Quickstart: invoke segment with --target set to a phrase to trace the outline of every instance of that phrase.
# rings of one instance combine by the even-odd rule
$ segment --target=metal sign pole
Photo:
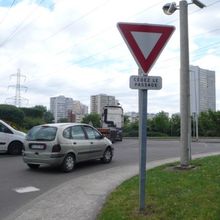
[[[139,115],[139,204],[140,204],[139,208],[140,212],[144,211],[145,209],[145,197],[146,193],[145,192],[147,171],[146,170],[147,147],[147,110],[148,94],[148,90],[160,90],[162,87],[162,78],[157,76],[149,76],[145,75],[141,69],[139,69],[138,75],[134,75],[130,76],[130,88],[133,89],[138,89],[138,93]]]
[[[145,207],[145,195],[146,169],[146,165],[147,145],[147,106],[148,90],[139,89],[138,91],[139,99],[139,146],[139,189],[139,195],[140,211],[144,211]],[[140,72],[139,70],[139,74],[140,76]]]

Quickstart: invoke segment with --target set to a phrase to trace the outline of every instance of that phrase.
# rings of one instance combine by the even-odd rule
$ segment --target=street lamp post
[[[188,31],[188,4],[194,4],[201,8],[206,6],[198,0],[194,0],[190,3],[184,0],[179,1],[179,6],[177,6],[175,2],[171,3],[168,3],[163,6],[163,10],[165,14],[170,15],[174,13],[178,8],[180,12],[180,70],[180,102],[181,124],[181,144],[180,161],[181,168],[188,167],[190,162],[191,156],[191,124],[190,105],[190,101],[189,70],[189,54]]]
[[[181,147],[182,145],[181,152],[181,166],[188,166],[189,164],[190,159],[191,137],[191,131],[190,104],[190,98],[189,75],[189,54],[188,31],[188,3],[184,0],[183,0],[179,2],[180,28],[180,102],[181,124]]]

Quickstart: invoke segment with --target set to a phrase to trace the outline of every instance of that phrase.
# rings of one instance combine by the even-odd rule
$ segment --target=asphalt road
[[[16,210],[29,202],[38,196],[59,185],[73,178],[78,178],[84,175],[114,167],[119,167],[123,165],[128,165],[137,164],[139,160],[139,154],[138,139],[126,139],[121,142],[114,143],[115,151],[115,155],[111,164],[103,164],[98,161],[94,161],[78,164],[73,173],[63,173],[53,168],[45,167],[38,169],[40,170],[34,171],[30,170],[23,162],[21,156],[0,155],[0,219],[3,219]],[[147,146],[147,160],[152,161],[175,157],[179,156],[180,145],[179,141],[155,141],[149,140]],[[220,152],[220,143],[214,142],[216,143],[192,143],[192,154],[198,154],[212,152]],[[19,193],[15,190],[22,187],[29,187],[31,186],[39,190],[37,191],[26,193]]]

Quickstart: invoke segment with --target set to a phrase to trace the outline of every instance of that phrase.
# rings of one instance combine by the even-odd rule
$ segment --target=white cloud
[[[138,111],[138,100],[137,91],[129,89],[129,76],[137,74],[137,66],[121,37],[116,27],[116,23],[120,21],[129,22],[141,22],[157,24],[168,24],[176,26],[176,30],[159,58],[152,69],[150,75],[162,76],[163,86],[162,90],[149,92],[149,99],[148,112],[157,112],[162,110],[172,113],[179,112],[179,12],[169,16],[163,14],[162,7],[166,2],[158,0],[153,2],[140,0],[139,1],[111,0],[104,1],[98,0],[91,1],[85,0],[78,1],[60,0],[49,1],[45,0],[44,5],[38,5],[32,1],[22,0],[9,9],[0,5],[0,29],[1,33],[0,38],[0,90],[1,94],[0,102],[4,103],[6,98],[11,97],[16,93],[13,89],[8,90],[8,86],[16,83],[15,78],[10,80],[10,75],[15,74],[18,68],[27,77],[25,82],[20,82],[29,88],[26,94],[22,92],[22,96],[29,99],[29,106],[42,105],[49,107],[49,98],[53,96],[64,95],[89,105],[91,95],[103,93],[116,96],[126,111]],[[189,32],[191,64],[216,71],[216,82],[217,108],[220,109],[220,92],[218,86],[220,66],[218,61],[219,57],[215,49],[215,45],[209,46],[209,38],[213,43],[219,33],[219,3],[199,11],[195,6],[189,6]],[[216,1],[212,0],[203,3],[208,5]],[[206,46],[207,50],[199,51]]]

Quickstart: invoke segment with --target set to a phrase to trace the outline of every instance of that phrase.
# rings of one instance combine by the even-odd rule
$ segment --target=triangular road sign
[[[160,25],[149,24],[127,23],[118,23],[117,26],[129,49],[138,65],[143,71],[144,73],[148,73],[168,41],[175,28],[174,26]]]

